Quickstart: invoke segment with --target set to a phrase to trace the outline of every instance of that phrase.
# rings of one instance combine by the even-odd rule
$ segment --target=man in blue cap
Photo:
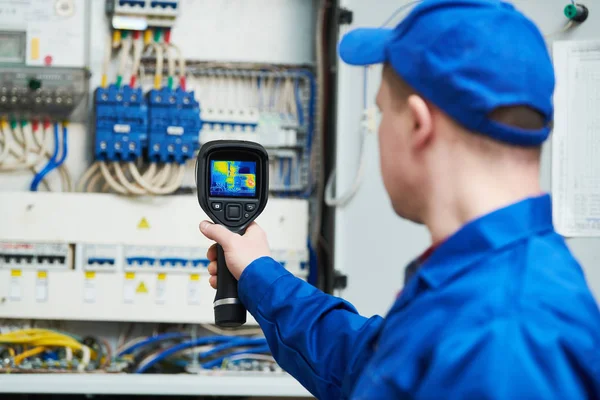
[[[377,100],[382,116],[379,134],[381,169],[385,186],[397,215],[427,226],[434,246],[411,264],[403,291],[386,317],[363,318],[345,301],[323,293],[292,275],[271,258],[264,232],[254,223],[243,237],[205,221],[199,226],[203,234],[223,245],[230,270],[239,280],[239,297],[263,329],[275,359],[319,399],[600,399],[600,313],[580,267],[552,225],[551,199],[539,186],[541,144],[549,137],[553,118],[554,72],[544,39],[534,24],[508,4],[495,0],[424,0],[394,29],[358,29],[346,35],[340,45],[340,57],[352,65],[384,64],[383,77]],[[216,275],[216,252],[214,246],[209,252],[211,275]]]

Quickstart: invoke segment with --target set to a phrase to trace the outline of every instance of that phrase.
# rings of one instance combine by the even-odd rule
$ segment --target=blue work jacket
[[[325,294],[292,275],[271,258],[261,258],[252,263],[243,273],[239,281],[240,298],[263,329],[272,352],[278,363],[319,399],[499,399],[522,400],[526,399],[559,400],[600,399],[600,311],[587,285],[582,269],[552,225],[551,198],[545,195],[522,201],[491,213],[467,224],[438,247],[409,280],[385,319],[378,316],[367,318],[359,315],[353,306],[341,299]]]

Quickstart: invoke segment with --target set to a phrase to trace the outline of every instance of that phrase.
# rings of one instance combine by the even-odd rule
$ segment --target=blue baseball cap
[[[344,36],[339,46],[340,57],[346,64],[363,66],[388,62],[398,75],[426,99],[438,107],[467,129],[510,144],[525,146],[541,145],[550,135],[553,118],[553,95],[555,84],[553,65],[543,36],[535,24],[509,4],[498,0],[423,0],[395,29],[381,28],[361,28],[351,31]],[[505,125],[490,118],[490,113],[499,107],[527,106],[544,115],[546,123],[544,128],[537,130],[527,130]]]

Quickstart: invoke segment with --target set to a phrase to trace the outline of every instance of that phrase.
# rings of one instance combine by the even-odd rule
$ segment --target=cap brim
[[[347,33],[340,42],[338,50],[340,58],[346,63],[352,65],[364,66],[368,65],[384,63],[386,60],[386,46],[391,37],[393,30],[385,28],[358,28]]]

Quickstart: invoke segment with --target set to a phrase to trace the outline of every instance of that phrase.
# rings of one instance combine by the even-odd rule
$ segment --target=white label
[[[48,280],[46,271],[39,271],[37,275],[36,284],[36,302],[46,302],[48,298]]]
[[[167,134],[170,135],[175,135],[179,136],[184,134],[184,129],[183,127],[175,126],[171,126],[167,127]]]
[[[9,293],[9,297],[11,301],[20,301],[22,296],[21,279],[21,270],[12,270],[11,273],[10,288]]]
[[[125,303],[133,303],[135,294],[135,289],[136,289],[134,280],[126,278],[124,284],[123,299]]]
[[[121,133],[125,134],[130,133],[131,129],[130,125],[120,124],[115,124],[113,129],[115,133]]]
[[[191,305],[197,305],[201,303],[200,298],[200,292],[201,294],[199,275],[190,275],[190,279],[188,285],[188,303]]]
[[[167,293],[166,278],[166,274],[159,274],[158,277],[156,289],[156,303],[159,304],[164,304],[166,303]]]
[[[83,293],[84,302],[89,303],[95,303],[96,299],[96,291],[95,276],[95,272],[91,271],[87,271],[84,282]]]

